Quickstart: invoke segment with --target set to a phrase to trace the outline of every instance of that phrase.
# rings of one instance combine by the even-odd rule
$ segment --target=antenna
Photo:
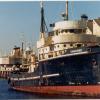
[[[24,51],[25,43],[24,36],[24,32],[21,32],[21,48],[22,56],[21,54],[22,60],[22,66],[23,68],[24,60]]]
[[[43,1],[40,1],[40,6],[42,9],[43,5]]]
[[[65,12],[61,14],[64,20],[68,20],[68,1],[66,1],[66,7]]]
[[[68,0],[66,2],[66,18],[68,21]]]
[[[41,34],[40,32],[40,38],[44,38],[45,27],[44,26],[44,12],[43,5],[43,1],[40,2],[41,12],[41,23],[40,30]]]

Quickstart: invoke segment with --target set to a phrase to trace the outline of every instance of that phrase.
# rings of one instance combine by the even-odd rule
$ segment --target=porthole
[[[66,47],[66,44],[65,44],[62,46]]]
[[[73,44],[70,44],[70,46],[73,46]]]

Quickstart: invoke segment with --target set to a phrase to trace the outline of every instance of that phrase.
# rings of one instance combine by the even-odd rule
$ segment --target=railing
[[[82,47],[80,48],[73,48],[61,50],[57,51],[53,51],[48,53],[40,54],[39,56],[39,60],[47,59],[60,56],[64,55],[77,53],[86,52],[91,52],[91,48]]]

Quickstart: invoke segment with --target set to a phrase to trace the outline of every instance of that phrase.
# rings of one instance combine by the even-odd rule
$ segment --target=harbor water
[[[15,91],[10,89],[8,83],[6,82],[8,81],[4,79],[0,79],[0,99],[29,99],[38,98],[40,97],[36,97],[36,96],[32,94],[26,93]]]

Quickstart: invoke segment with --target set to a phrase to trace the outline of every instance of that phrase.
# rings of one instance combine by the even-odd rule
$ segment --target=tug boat
[[[100,37],[99,33],[100,31],[94,32],[93,27],[97,28],[94,25],[94,21],[98,26],[97,30],[100,30],[100,19],[90,20],[88,18],[85,14],[81,16],[81,20],[69,20],[68,11],[68,0],[66,3],[66,13],[62,15],[64,19],[64,20],[50,24],[51,28],[52,26],[52,31],[48,32],[48,36],[46,36],[46,25],[44,15],[44,11],[43,2],[41,2],[41,21],[40,34],[40,38],[38,42],[37,40],[38,58],[38,66],[34,60],[34,67],[35,65],[33,72],[24,72],[19,71],[19,73],[12,73],[9,77],[9,84],[12,89],[20,91],[36,93],[45,94],[67,95],[88,96],[100,96]],[[34,59],[35,61],[35,56]]]

